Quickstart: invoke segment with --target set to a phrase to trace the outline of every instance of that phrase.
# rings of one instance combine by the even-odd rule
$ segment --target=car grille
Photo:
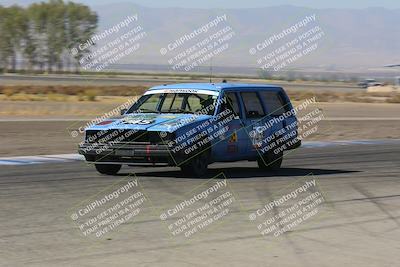
[[[87,130],[85,138],[86,143],[99,143],[103,144],[112,143],[149,143],[154,144],[163,143],[163,140],[166,141],[166,138],[161,139],[159,132],[150,132],[143,130],[118,129],[117,129],[111,129],[107,130]],[[167,137],[171,137],[170,133]]]

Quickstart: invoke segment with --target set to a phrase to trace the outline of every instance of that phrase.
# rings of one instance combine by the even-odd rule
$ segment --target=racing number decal
[[[152,120],[140,120],[135,123],[137,124],[150,124],[154,121]]]
[[[124,120],[124,123],[132,124],[136,124],[143,125],[151,124],[154,120],[146,119],[126,119],[128,120]]]

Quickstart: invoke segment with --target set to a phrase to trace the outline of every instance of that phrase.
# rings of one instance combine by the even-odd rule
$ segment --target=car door
[[[228,132],[225,134],[223,139],[218,141],[214,146],[213,150],[214,160],[217,161],[234,161],[239,160],[246,159],[247,153],[247,148],[249,140],[248,135],[244,128],[243,117],[243,113],[241,109],[238,92],[234,91],[225,91],[222,96],[222,101],[220,106],[218,110],[218,114],[226,113],[225,117],[229,117],[231,113],[233,116],[226,124],[228,127]]]
[[[288,112],[293,108],[289,100],[285,94],[278,90],[263,90],[265,91],[260,91],[260,95],[268,114],[268,120],[273,122],[280,121],[274,124],[279,125],[275,131],[279,131],[279,136],[284,138],[279,139],[284,141],[277,142],[277,146],[281,146],[286,150],[285,143],[293,138],[286,137],[286,135],[292,136],[291,131],[297,131],[297,120],[293,112]]]
[[[256,157],[265,152],[264,150],[266,149],[270,140],[268,137],[272,136],[275,132],[279,130],[283,127],[283,123],[278,121],[273,120],[273,123],[262,102],[259,90],[253,90],[255,91],[248,90],[240,93],[241,100],[243,107],[244,113],[244,119],[243,121],[246,128],[245,128],[249,138],[247,145],[247,157],[250,159]]]

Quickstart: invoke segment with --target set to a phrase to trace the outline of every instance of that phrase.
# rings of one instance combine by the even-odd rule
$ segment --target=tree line
[[[0,5],[0,71],[5,72],[16,72],[22,70],[39,72],[70,71],[72,70],[79,71],[79,61],[85,54],[90,52],[90,48],[83,51],[79,49],[75,50],[76,53],[71,53],[71,50],[87,40],[94,34],[97,28],[98,19],[97,14],[87,6],[77,3],[60,0],[49,0],[51,1],[31,4],[27,7],[23,7],[16,5],[8,7],[4,7]]]

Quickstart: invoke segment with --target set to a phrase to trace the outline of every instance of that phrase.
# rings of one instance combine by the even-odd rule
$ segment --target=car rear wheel
[[[198,178],[203,177],[207,174],[208,168],[208,153],[204,152],[200,154],[191,159],[188,163],[181,166],[181,170],[185,175]]]
[[[98,172],[102,174],[110,175],[114,175],[117,174],[120,169],[121,169],[122,165],[114,164],[95,164],[95,167]]]
[[[276,170],[281,168],[281,166],[283,159],[283,152],[276,154],[271,151],[266,153],[263,156],[258,158],[257,161],[258,165],[260,169],[269,170]]]

